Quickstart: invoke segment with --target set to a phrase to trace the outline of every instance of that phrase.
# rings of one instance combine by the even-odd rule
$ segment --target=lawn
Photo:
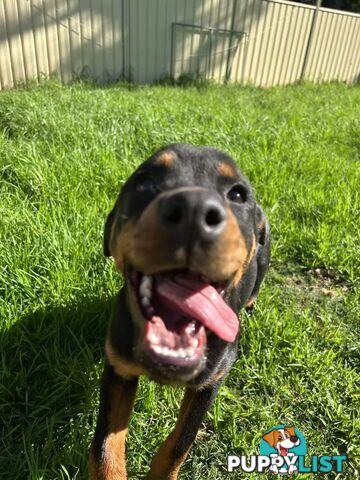
[[[347,453],[349,460],[341,478],[355,479],[359,474],[360,438],[359,372],[360,258],[359,240],[360,152],[360,88],[338,84],[312,85],[264,89],[201,85],[185,88],[167,86],[133,87],[118,85],[104,88],[79,84],[67,87],[52,82],[43,86],[0,93],[0,341],[1,363],[0,398],[0,479],[86,479],[87,454],[95,426],[106,329],[112,307],[112,298],[123,283],[111,260],[102,257],[102,233],[104,221],[123,182],[140,162],[164,144],[178,142],[215,146],[231,154],[253,184],[257,198],[271,221],[273,243],[271,268],[253,314],[242,314],[243,333],[240,343],[240,355],[198,435],[198,439],[179,477],[185,479],[263,478],[267,475],[243,475],[226,473],[227,454],[257,454],[261,437],[268,428],[281,423],[293,424],[305,435],[310,455]],[[127,442],[129,478],[140,478],[157,446],[172,428],[181,397],[181,388],[161,387],[142,378]]]

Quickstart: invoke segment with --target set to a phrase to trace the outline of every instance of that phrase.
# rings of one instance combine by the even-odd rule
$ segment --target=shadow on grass
[[[105,336],[113,305],[113,298],[83,298],[70,305],[49,308],[23,316],[13,326],[2,332],[0,339],[2,364],[2,380],[0,386],[1,449],[0,456],[0,478],[22,479],[27,478],[86,478],[87,450],[96,419],[98,400],[98,377],[101,371]]]

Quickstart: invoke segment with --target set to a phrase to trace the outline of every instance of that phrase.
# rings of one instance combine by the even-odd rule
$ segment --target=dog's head
[[[127,304],[135,329],[134,351],[136,359],[152,371],[168,369],[173,377],[192,378],[203,368],[206,360],[208,337],[215,336],[222,342],[235,342],[239,331],[238,310],[248,299],[237,299],[234,294],[255,257],[258,243],[263,232],[259,226],[264,221],[261,210],[257,206],[250,186],[231,158],[222,152],[209,148],[197,148],[187,145],[171,145],[157,152],[134,172],[125,184],[106,222],[104,240],[104,254],[114,258],[117,267],[124,273]]]
[[[285,455],[288,449],[292,448],[300,444],[300,440],[295,431],[294,427],[285,426],[287,427],[272,430],[266,434],[262,437],[268,444],[279,451],[281,455]]]

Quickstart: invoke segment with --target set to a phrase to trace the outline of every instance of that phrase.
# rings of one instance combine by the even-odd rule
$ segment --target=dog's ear
[[[266,441],[271,447],[275,447],[278,442],[279,436],[279,434],[276,429],[269,432],[262,437],[262,439]]]
[[[270,241],[270,228],[269,223],[261,207],[257,204],[255,215],[256,228],[257,240],[258,244],[264,247],[269,247]]]
[[[289,433],[290,436],[297,436],[295,430],[295,428],[293,427],[287,426],[289,427],[285,427],[284,430],[285,432]]]
[[[261,207],[257,204],[255,215],[255,224],[257,244],[256,256],[257,268],[257,276],[253,290],[245,308],[249,311],[251,311],[259,292],[260,286],[268,269],[270,260],[270,228],[269,223]]]
[[[104,233],[103,250],[104,254],[107,258],[111,256],[110,245],[112,226],[115,218],[116,207],[114,207],[107,217],[104,228]]]

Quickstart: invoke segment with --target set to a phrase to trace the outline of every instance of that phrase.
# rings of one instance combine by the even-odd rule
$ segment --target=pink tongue
[[[155,288],[160,300],[172,309],[178,309],[185,315],[195,319],[214,332],[219,337],[226,341],[230,342],[234,341],[239,329],[239,321],[237,316],[223,300],[221,296],[214,287],[195,278],[195,276],[188,274],[178,274],[174,276],[166,275],[158,275]]]
[[[288,449],[283,447],[280,445],[280,449],[281,453],[282,456],[286,456],[287,454]]]

